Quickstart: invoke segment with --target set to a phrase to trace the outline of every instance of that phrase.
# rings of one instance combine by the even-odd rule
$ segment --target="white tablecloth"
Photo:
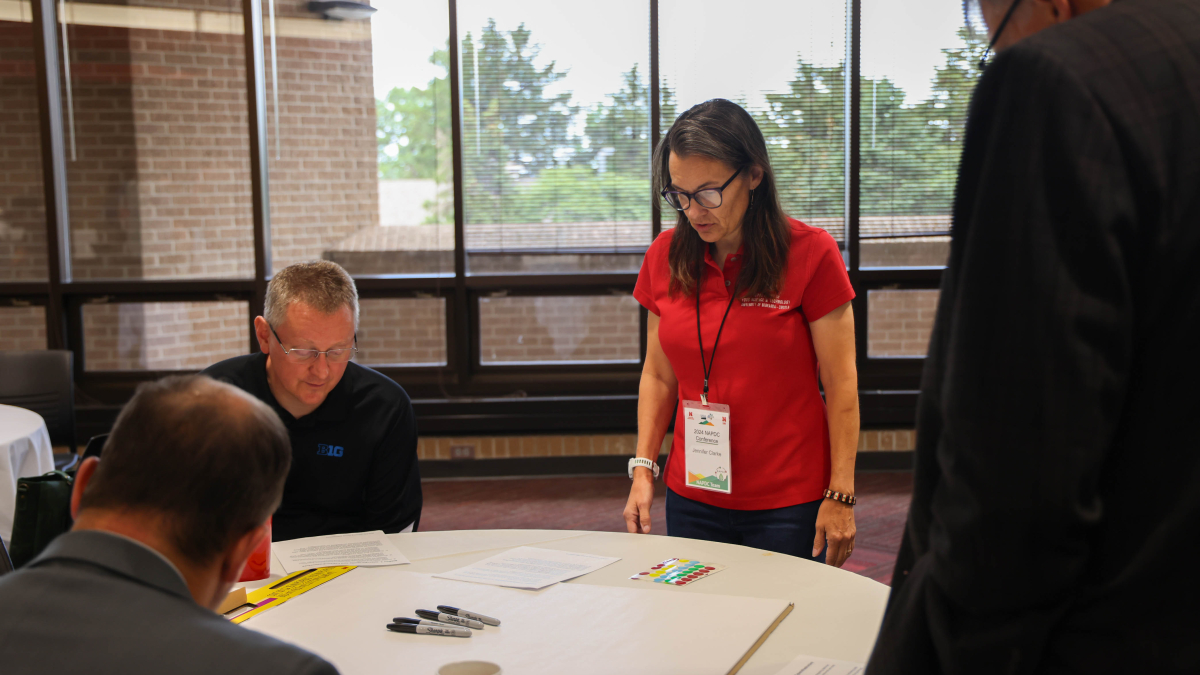
[[[53,450],[43,418],[36,413],[23,408],[0,404],[0,536],[7,547],[10,540],[15,509],[17,480],[22,477],[37,476],[54,469]]]
[[[346,595],[374,587],[383,575],[408,573],[433,574],[456,569],[517,546],[531,546],[622,558],[619,562],[566,583],[617,587],[650,592],[700,594],[785,599],[796,606],[742,668],[738,675],[775,675],[799,654],[864,663],[874,644],[888,596],[888,587],[865,577],[825,565],[747,547],[663,536],[573,531],[493,530],[437,532],[389,535],[392,541],[413,564],[353,571],[242,624],[309,649],[339,665],[343,675],[367,675],[380,672],[410,672],[406,669],[358,668],[365,651],[394,636],[382,629],[390,613],[372,612],[366,628],[356,639],[334,640],[329,623],[362,620],[354,611],[333,618],[322,611],[324,604]],[[629,580],[630,576],[672,556],[725,564],[728,568],[698,583],[677,587]],[[270,579],[246,584],[248,590],[275,583],[284,573],[274,555]],[[398,596],[394,599],[394,616],[405,616],[417,607]],[[573,670],[566,664],[548,664],[544,672],[563,673]],[[608,672],[638,675],[637,668],[612,668]],[[420,637],[439,646],[448,638]],[[466,594],[474,584],[434,580],[430,582],[462,583]],[[403,652],[397,649],[393,659],[403,659]],[[654,649],[652,635],[644,647]],[[694,616],[679,620],[702,620],[706,617]]]

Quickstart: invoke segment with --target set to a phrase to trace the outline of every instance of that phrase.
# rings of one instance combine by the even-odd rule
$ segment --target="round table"
[[[53,451],[43,418],[35,412],[22,408],[0,404],[0,536],[7,547],[10,540],[15,509],[17,478],[37,476],[54,469]]]
[[[741,546],[662,536],[599,532],[539,530],[481,530],[396,534],[389,537],[412,564],[372,569],[435,574],[457,569],[522,545],[622,558],[617,563],[565,583],[643,589],[648,591],[735,596],[791,600],[795,607],[738,673],[742,675],[775,675],[800,654],[861,663],[867,660],[879,630],[889,590],[888,586],[843,570],[789,556]],[[672,556],[725,564],[728,568],[695,584],[669,588],[628,578]],[[256,622],[263,631],[304,647],[308,637],[302,630],[279,630],[280,620],[265,620],[274,613],[305,612],[304,594],[275,609],[247,621],[241,625],[254,630]],[[349,593],[357,569],[307,593]],[[312,649],[337,664],[340,650],[355,651],[354,643]],[[272,576],[267,580],[245,585],[250,589],[275,583],[284,573],[273,555]],[[361,675],[345,669],[342,675]]]

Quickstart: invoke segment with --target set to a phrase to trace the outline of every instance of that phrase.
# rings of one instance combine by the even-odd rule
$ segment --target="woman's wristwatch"
[[[646,458],[635,458],[630,459],[628,463],[628,474],[630,479],[633,480],[633,471],[636,466],[642,466],[651,470],[654,478],[657,479],[659,475],[660,469],[656,463]]]
[[[824,497],[830,499],[852,506],[856,504],[856,498],[852,495],[844,493],[832,491],[828,488],[824,490]]]

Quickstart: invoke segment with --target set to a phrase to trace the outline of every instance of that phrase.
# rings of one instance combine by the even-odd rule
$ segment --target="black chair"
[[[0,372],[5,374],[0,380],[0,403],[29,409],[41,415],[45,421],[52,445],[69,447],[72,454],[62,460],[73,464],[76,449],[73,377],[73,353],[65,350],[31,350],[27,351],[0,351]]]
[[[6,548],[2,539],[0,539],[0,577],[5,574],[14,570],[14,567],[9,556]]]

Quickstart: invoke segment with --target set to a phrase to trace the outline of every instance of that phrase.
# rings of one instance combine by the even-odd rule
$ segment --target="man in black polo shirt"
[[[268,404],[277,412],[289,431],[293,456],[280,507],[273,516],[273,539],[279,541],[318,535],[378,530],[390,533],[415,530],[420,517],[422,497],[417,461],[417,426],[409,397],[398,384],[377,372],[349,361],[355,350],[359,308],[356,288],[350,276],[334,262],[319,261],[293,264],[275,275],[268,287],[264,315],[254,320],[261,353],[232,358],[210,366],[203,374],[239,387]]]

